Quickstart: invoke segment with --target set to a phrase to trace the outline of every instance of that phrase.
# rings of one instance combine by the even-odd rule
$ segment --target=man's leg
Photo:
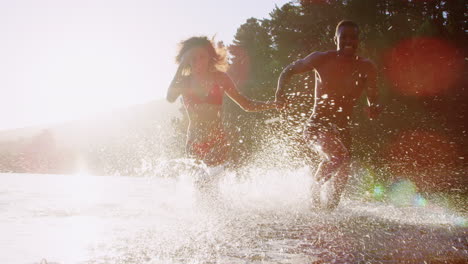
[[[332,192],[328,194],[328,203],[324,206],[329,209],[333,209],[337,207],[341,199],[341,196],[346,186],[350,173],[350,165],[349,163],[347,164],[343,164],[341,168],[338,171],[333,177],[333,178],[329,180],[329,184],[332,185],[332,189],[331,187]]]
[[[343,191],[347,181],[349,173],[350,158],[348,150],[338,136],[332,132],[322,132],[313,146],[320,157],[321,161],[314,174],[314,178],[321,187],[328,181],[327,185],[332,184],[331,193],[327,193],[328,198],[327,201],[320,201],[321,206],[332,209],[338,205],[342,191]],[[326,202],[326,204],[322,203]]]
[[[327,181],[332,178],[332,177],[343,165],[348,164],[349,166],[350,159],[349,152],[340,139],[336,134],[330,132],[326,132],[314,143],[314,147],[316,151],[320,156],[321,162],[316,171],[315,175],[317,180],[323,182]]]

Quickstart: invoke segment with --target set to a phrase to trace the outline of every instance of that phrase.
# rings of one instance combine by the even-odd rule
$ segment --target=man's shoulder
[[[316,51],[309,54],[309,56],[313,55],[314,56],[322,58],[328,58],[336,56],[336,51],[332,50],[328,50],[330,51]]]
[[[336,57],[336,52],[334,51],[316,51],[311,53],[306,57],[306,58],[302,60],[303,63],[315,65],[319,65],[327,61]]]

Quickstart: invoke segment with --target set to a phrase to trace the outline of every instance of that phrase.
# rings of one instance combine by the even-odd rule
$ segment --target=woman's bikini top
[[[221,105],[223,101],[223,98],[224,92],[219,85],[215,84],[214,83],[208,94],[206,97],[201,97],[199,96],[194,92],[193,88],[189,88],[187,92],[183,95],[185,105],[188,107],[192,107],[199,104]]]

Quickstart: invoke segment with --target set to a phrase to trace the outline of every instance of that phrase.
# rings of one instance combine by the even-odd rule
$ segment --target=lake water
[[[463,263],[468,260],[467,213],[426,198],[423,203],[398,206],[389,202],[368,201],[346,197],[334,212],[312,210],[309,203],[310,181],[307,169],[279,170],[251,170],[242,174],[228,172],[219,177],[219,194],[202,196],[193,186],[193,173],[181,171],[170,177],[159,175],[144,177],[116,176],[9,174],[0,174],[0,263],[180,263],[435,263]]]

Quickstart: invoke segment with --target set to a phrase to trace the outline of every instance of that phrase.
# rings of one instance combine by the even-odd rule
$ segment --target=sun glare
[[[452,88],[455,83],[461,78],[463,66],[463,58],[460,51],[454,46],[450,42],[435,38],[418,37],[401,41],[386,54],[385,63],[385,74],[394,83],[393,88],[399,93],[404,95],[419,96],[428,96],[439,95]]]

